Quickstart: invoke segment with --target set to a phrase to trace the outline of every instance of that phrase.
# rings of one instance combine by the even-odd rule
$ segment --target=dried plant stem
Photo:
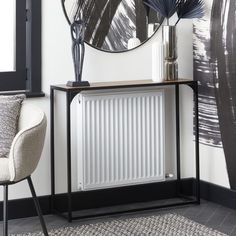
[[[181,19],[182,18],[178,18],[177,22],[176,22],[175,26],[178,24]]]

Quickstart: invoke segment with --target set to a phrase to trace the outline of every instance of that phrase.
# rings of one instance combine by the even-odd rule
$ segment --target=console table
[[[198,82],[184,79],[180,79],[175,81],[167,81],[160,83],[154,82],[151,80],[127,81],[91,83],[91,87],[68,87],[65,85],[52,85],[50,89],[50,100],[51,125],[50,129],[51,135],[51,212],[63,216],[70,222],[75,219],[82,218],[73,216],[72,199],[73,201],[72,192],[72,179],[71,146],[71,115],[70,106],[72,101],[75,96],[83,91],[96,90],[122,89],[127,88],[138,88],[142,87],[145,88],[150,87],[159,88],[165,86],[171,86],[175,88],[176,135],[176,154],[177,172],[176,187],[177,197],[181,197],[185,200],[177,203],[170,203],[162,205],[139,208],[138,210],[153,209],[163,207],[171,207],[188,204],[200,204],[200,185],[199,162],[199,133],[198,102]],[[181,183],[180,152],[180,118],[179,95],[179,87],[182,85],[188,86],[193,90],[194,104],[194,113],[195,117],[194,122],[195,146],[196,176],[195,189],[193,197],[185,196],[181,193]],[[55,192],[55,155],[54,148],[55,150],[54,135],[54,103],[55,91],[61,91],[66,93],[66,108],[67,144],[67,191],[66,200],[67,198],[66,214],[65,214],[55,206],[56,195]],[[97,216],[131,211],[135,211],[138,209],[126,209],[108,213],[101,212],[95,215]],[[96,194],[96,189],[93,193]],[[94,216],[93,214],[88,216]]]

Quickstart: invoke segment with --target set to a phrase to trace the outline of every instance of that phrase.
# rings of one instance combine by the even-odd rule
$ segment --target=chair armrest
[[[19,131],[15,137],[11,146],[9,157],[9,166],[11,181],[18,181],[23,179],[31,175],[36,168],[38,164],[42,151],[44,143],[45,136],[47,123],[46,117],[43,112],[42,118],[41,118],[31,126],[26,128]]]

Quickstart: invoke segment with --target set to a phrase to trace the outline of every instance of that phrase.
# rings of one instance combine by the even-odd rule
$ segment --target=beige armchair
[[[43,111],[36,107],[27,103],[23,103],[22,106],[18,126],[18,132],[14,138],[8,158],[0,158],[0,185],[4,185],[4,205],[3,210],[4,212],[3,217],[4,215],[3,235],[6,236],[8,235],[8,192],[8,186],[21,181],[27,179],[33,198],[37,212],[39,216],[41,224],[43,229],[44,235],[48,235],[46,227],[39,204],[33,185],[32,181],[30,176],[36,168],[38,164],[40,158],[44,143],[46,129],[47,123],[46,117]]]

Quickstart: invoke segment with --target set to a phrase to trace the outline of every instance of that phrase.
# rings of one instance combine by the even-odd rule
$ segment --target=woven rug
[[[167,214],[165,215],[155,216],[135,218],[128,219],[122,220],[117,220],[99,223],[94,224],[90,224],[74,227],[62,228],[50,231],[49,235],[52,236],[226,236],[226,235],[190,220],[182,216],[174,214]],[[30,233],[28,234],[21,234],[16,236],[43,236],[43,233]]]

